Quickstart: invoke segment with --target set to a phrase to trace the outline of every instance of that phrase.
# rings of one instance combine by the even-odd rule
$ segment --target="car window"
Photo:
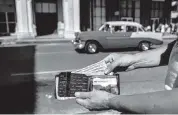
[[[110,25],[108,24],[106,24],[102,30],[102,31],[106,31],[104,32],[109,31],[110,31]]]
[[[139,28],[138,31],[140,32],[144,32],[142,28]]]
[[[126,32],[137,32],[137,27],[135,26],[127,26],[126,28]]]
[[[117,32],[125,32],[125,26],[123,25],[117,25],[114,27],[114,31]]]
[[[146,32],[145,28],[143,26],[141,27],[144,32]]]

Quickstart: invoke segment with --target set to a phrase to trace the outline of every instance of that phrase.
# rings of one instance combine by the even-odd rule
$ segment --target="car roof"
[[[115,25],[128,25],[135,26],[142,27],[142,25],[136,22],[122,21],[109,21],[104,24]]]

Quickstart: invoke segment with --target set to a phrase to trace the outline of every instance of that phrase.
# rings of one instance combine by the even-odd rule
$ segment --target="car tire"
[[[100,52],[99,51],[99,46],[97,42],[93,41],[90,41],[86,43],[85,49],[86,53],[93,54]]]
[[[140,42],[139,45],[139,50],[144,51],[146,51],[150,49],[151,43],[147,42]]]

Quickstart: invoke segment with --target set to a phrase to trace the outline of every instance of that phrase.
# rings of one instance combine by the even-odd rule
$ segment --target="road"
[[[73,48],[72,44],[68,43],[69,44],[63,43],[59,44],[55,44],[41,45],[36,46],[35,66],[35,72],[40,73],[45,73],[62,70],[68,70],[82,68],[90,64],[92,64],[102,59],[111,53],[113,53],[109,51],[105,52],[101,52],[97,54],[95,54],[89,55],[84,53],[80,54],[76,52]],[[139,51],[136,51],[116,50],[117,51],[123,53],[135,53]],[[165,41],[164,45],[165,44],[166,44],[171,41]]]
[[[17,87],[11,88],[7,88],[8,92],[0,90],[2,94],[7,94],[6,97],[0,96],[0,103],[1,101],[0,107],[6,108],[3,104],[10,105],[13,107],[18,105],[21,109],[25,105],[30,105],[30,110],[28,107],[22,110],[28,109],[27,113],[31,113],[31,111],[35,111],[35,113],[44,114],[48,113],[49,114],[81,113],[89,111],[75,103],[75,100],[59,101],[54,98],[54,89],[55,85],[54,78],[55,74],[62,70],[68,70],[81,68],[94,63],[102,59],[112,52],[101,52],[97,54],[90,55],[86,54],[80,54],[74,51],[71,44],[61,43],[62,44],[57,44],[37,45],[35,48],[35,56],[34,61],[35,75],[32,74],[31,71],[26,71],[26,73],[22,72],[15,73],[11,73],[11,79],[21,76],[20,78],[26,76],[30,76],[30,78],[35,77],[35,79],[42,78],[42,79],[37,80],[37,83],[33,89],[34,84],[30,82],[30,86],[25,84]],[[149,92],[162,90],[166,73],[167,67],[160,67],[152,69],[141,69],[129,72],[120,73],[121,79],[121,94],[124,95],[139,93]],[[135,53],[139,51],[133,51],[119,50],[119,52],[126,53]],[[49,80],[43,78],[51,78]],[[9,112],[9,106],[7,106],[8,110]],[[28,68],[27,66],[23,68]],[[4,104],[1,102],[4,101]],[[1,74],[1,76],[3,75],[5,74]],[[164,43],[167,44],[168,42]],[[26,102],[25,103],[20,102]]]
[[[67,70],[81,68],[93,63],[94,63],[102,59],[111,53],[112,52],[101,52],[97,54],[93,54],[91,55],[83,53],[81,54],[77,53],[73,48],[71,44],[60,44],[56,45],[45,45],[37,46],[36,49],[36,55],[35,59],[36,63],[36,72],[54,71],[63,70]],[[132,53],[136,52],[137,51],[132,51]],[[124,53],[123,50],[122,52]]]
[[[51,72],[61,70],[66,70],[81,68],[94,63],[102,59],[108,55],[113,52],[101,52],[97,54],[92,55],[84,54],[80,54],[74,51],[72,45],[70,44],[60,44],[56,45],[37,46],[36,51],[36,68],[37,72],[47,74],[47,72]],[[121,94],[123,95],[139,93],[149,92],[162,90],[163,88],[164,81],[167,68],[168,67],[157,67],[159,68],[149,69],[142,69],[124,73],[120,73],[121,77]],[[37,113],[53,113],[51,112],[58,113],[80,113],[89,111],[85,109],[75,103],[75,100],[71,100],[65,101],[55,102],[52,97],[52,99],[47,98],[45,94],[54,95],[50,89],[54,86],[54,82],[51,82],[47,81],[42,83],[43,84],[42,86],[48,85],[45,87],[41,87],[39,88],[42,93],[40,95],[41,99],[40,97],[41,103],[43,99],[43,103],[39,104],[39,109],[37,109]],[[51,107],[52,108],[47,111],[43,110],[44,107],[47,102]],[[117,52],[126,53],[135,53],[139,51],[128,51],[124,50],[120,51],[120,50]],[[59,110],[55,109],[57,105],[61,109]],[[166,44],[170,41],[166,41],[165,44]],[[157,74],[152,74],[155,73]],[[60,105],[62,104],[63,106]]]

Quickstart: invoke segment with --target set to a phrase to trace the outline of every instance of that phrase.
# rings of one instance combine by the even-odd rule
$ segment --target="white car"
[[[78,33],[76,33],[76,38],[72,42],[75,48],[75,49],[87,51],[85,52],[90,53],[97,53],[101,48],[104,49],[119,48],[138,47],[141,51],[149,50],[151,45],[155,44],[156,45],[161,45],[163,42],[163,34],[161,33],[149,32],[145,31],[143,26],[140,24],[135,22],[117,21],[111,21],[105,23],[100,27],[98,31],[89,31]]]

